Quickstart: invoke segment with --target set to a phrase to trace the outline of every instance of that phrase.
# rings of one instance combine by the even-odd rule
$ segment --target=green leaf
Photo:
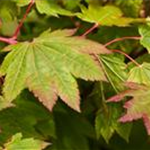
[[[0,30],[3,35],[8,36],[12,36],[14,34],[14,30],[15,30],[18,24],[16,17],[18,12],[16,5],[10,1],[6,0],[1,0],[0,3],[0,18],[1,26]],[[11,29],[10,27],[11,25]]]
[[[101,5],[105,2],[104,1],[96,0],[92,1],[94,0],[85,0],[88,4],[93,5]]]
[[[128,124],[122,124],[119,122],[118,121],[118,117],[120,117],[120,113],[122,112],[120,108],[120,106],[117,106],[109,105],[104,108],[100,109],[98,113],[97,113],[95,125],[97,134],[98,137],[102,136],[105,140],[108,143],[111,138],[116,131],[121,137],[127,141],[129,141],[129,137],[131,130],[132,125],[127,123]]]
[[[140,11],[142,8],[142,6],[143,0],[115,0],[115,4],[119,6],[121,9],[122,7],[122,9],[125,13],[126,14],[129,16],[136,17],[138,17],[140,13]]]
[[[66,5],[64,6],[70,10],[75,9],[78,5],[79,7],[80,1],[81,0],[70,1],[72,0],[63,0],[63,4]]]
[[[16,150],[20,149],[25,150],[40,150],[44,149],[46,145],[45,146],[44,142],[37,140],[36,140],[32,138],[30,138],[22,139],[22,135],[23,134],[19,133],[15,135],[14,135],[11,140],[11,141],[5,144],[5,149],[10,150]]]
[[[81,149],[85,150],[89,150],[89,142],[88,138],[95,138],[95,131],[93,127],[89,122],[83,115],[63,108],[59,105],[60,106],[56,108],[59,110],[55,110],[54,108],[54,115],[56,126],[57,135],[57,139],[53,142],[52,146],[52,150],[55,149],[60,150],[64,149],[65,150],[81,150]],[[62,109],[60,112],[60,108]]]
[[[17,8],[14,3],[10,2],[12,1],[5,0],[1,0],[0,3],[0,17],[3,22],[11,21],[14,20],[14,19],[17,14],[17,9],[15,8]]]
[[[55,127],[53,118],[51,113],[50,113],[42,106],[38,104],[40,103],[36,103],[37,101],[31,93],[30,95],[28,91],[23,91],[23,93],[14,101],[14,105],[15,107],[8,108],[1,111],[0,114],[0,127],[1,131],[0,138],[0,144],[2,144],[6,142],[11,136],[19,132],[20,132],[26,137],[35,137],[39,139],[41,139],[46,138],[42,135],[44,134],[40,134],[39,130],[43,130],[44,133],[46,130],[45,128],[41,129],[38,129],[41,127],[37,126],[41,123],[48,127],[48,132],[49,137],[55,137]],[[48,124],[51,123],[50,125]],[[1,102],[0,104],[1,106]]]
[[[121,59],[116,57],[113,55],[101,55],[100,58],[101,61],[107,77],[110,83],[116,92],[123,90],[124,90],[124,85],[122,84],[126,81],[127,77],[127,72],[125,71],[126,67],[126,65]]]
[[[131,82],[133,82],[141,84],[144,84],[150,86],[150,63],[146,63],[146,62],[144,63],[138,67],[138,66],[135,67],[131,69],[128,76],[128,80],[126,81]]]
[[[22,7],[27,5],[32,1],[30,0],[11,0],[15,2],[16,2],[18,6]]]
[[[70,11],[60,7],[56,2],[55,0],[43,0],[41,3],[41,0],[36,0],[36,5],[37,9],[41,14],[45,14],[54,16],[58,17],[58,15],[73,16],[73,12],[72,14]]]
[[[17,20],[15,20],[11,21],[3,22],[1,30],[1,33],[6,36],[12,36],[14,33],[14,31],[18,25]],[[11,29],[10,27],[11,25]],[[13,29],[14,29],[14,30],[13,31]]]
[[[57,17],[58,17],[58,15],[73,16],[74,14],[70,11],[63,8],[58,4],[58,1],[54,0],[35,0],[36,7],[39,12],[39,13],[43,14],[50,15]],[[16,2],[18,6],[22,7],[27,5],[32,1],[30,0],[22,0],[24,1],[20,0],[22,1],[18,0],[12,0]]]
[[[118,118],[122,112],[122,107],[121,109],[120,105],[115,105],[106,103],[107,96],[108,97],[114,93],[113,91],[112,93],[112,89],[113,88],[109,89],[109,85],[105,85],[105,84],[101,82],[96,84],[95,83],[94,91],[93,89],[92,97],[89,98],[92,99],[92,102],[96,100],[96,105],[100,106],[99,107],[98,109],[99,109],[96,115],[95,124],[96,133],[98,138],[101,136],[102,136],[108,144],[111,138],[114,134],[116,132],[124,139],[127,141],[129,140],[130,131],[131,131],[132,124],[120,124],[122,123],[118,122]]]
[[[59,30],[51,33],[45,32],[39,37],[30,42],[19,43],[15,45],[12,45],[8,48],[13,49],[6,57],[1,67],[0,72],[1,75],[6,75],[6,77],[3,90],[4,98],[9,102],[13,101],[20,93],[23,89],[27,88],[34,93],[35,96],[50,110],[52,109],[56,101],[58,95],[66,103],[72,108],[79,111],[79,92],[77,84],[75,77],[87,80],[106,80],[105,76],[102,69],[92,58],[89,54],[109,53],[105,47],[100,44],[85,39],[80,37],[69,37],[75,32],[72,30]]]
[[[141,36],[141,38],[140,42],[148,51],[150,54],[150,25],[144,25],[139,27],[139,32]]]
[[[93,5],[89,5],[88,10],[86,7],[82,6],[81,5],[81,9],[82,13],[77,13],[77,17],[78,17],[83,20],[87,22],[94,23],[107,26],[114,26],[112,25],[119,26],[128,26],[130,23],[138,21],[137,22],[143,21],[143,19],[138,18],[140,19],[129,18],[123,17],[123,14],[121,10],[117,7],[109,5],[105,6],[101,7],[103,6]]]

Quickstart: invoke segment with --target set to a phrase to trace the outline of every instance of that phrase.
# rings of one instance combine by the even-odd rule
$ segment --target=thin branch
[[[100,25],[97,23],[95,24],[89,29],[87,31],[81,35],[83,37],[90,33],[91,32]]]
[[[141,67],[141,65],[131,57],[129,55],[122,51],[118,50],[112,50],[112,52],[114,52],[119,53],[123,55],[134,63],[136,66]]]
[[[13,36],[12,35],[12,39],[17,39],[19,33],[21,28],[22,27],[24,22],[27,17],[27,16],[29,13],[31,9],[35,2],[35,0],[31,0],[31,2],[30,2],[26,11],[20,23],[16,29]]]
[[[17,42],[15,39],[11,38],[0,37],[0,41],[3,42],[10,44],[16,44]]]
[[[116,42],[125,40],[129,39],[136,40],[140,40],[142,38],[139,36],[136,36],[132,37],[124,37],[113,39],[113,40],[109,42],[104,45],[106,47]]]

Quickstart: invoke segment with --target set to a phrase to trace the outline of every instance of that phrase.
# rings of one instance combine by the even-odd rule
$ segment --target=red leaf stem
[[[10,44],[16,44],[17,42],[17,40],[16,40],[22,26],[24,22],[24,21],[26,18],[32,7],[35,2],[35,0],[31,0],[31,2],[29,4],[25,14],[24,15],[20,23],[15,31],[13,36],[10,38],[4,37],[0,37],[0,41],[3,42]]]
[[[20,31],[21,27],[22,27],[24,22],[27,17],[27,16],[29,13],[31,9],[35,2],[35,0],[31,0],[31,2],[29,4],[25,14],[24,15],[20,23],[16,29],[13,36],[12,35],[12,39],[17,39],[17,37]]]
[[[112,52],[114,52],[119,53],[123,55],[134,63],[136,66],[140,67],[142,66],[131,57],[129,55],[122,51],[118,50],[112,50]]]
[[[100,25],[97,23],[95,24],[89,29],[87,31],[81,35],[83,37],[90,33],[91,32]]]
[[[16,44],[17,42],[15,39],[11,38],[0,37],[0,41],[3,42],[10,44]]]
[[[116,42],[130,39],[135,40],[140,40],[141,37],[139,36],[130,37],[126,36],[128,37],[123,37],[114,39],[110,41],[104,45],[106,47]]]

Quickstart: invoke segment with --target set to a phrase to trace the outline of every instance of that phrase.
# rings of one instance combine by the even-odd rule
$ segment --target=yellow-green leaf
[[[10,142],[6,143],[4,147],[6,148],[3,150],[22,150],[20,149],[25,150],[43,150],[46,146],[47,144],[41,141],[33,139],[34,138],[30,138],[22,139],[22,135],[21,133],[17,133],[19,134],[14,135],[11,140]]]
[[[144,84],[150,86],[150,63],[146,63],[146,62],[144,63],[140,66],[139,67],[137,66],[131,69],[131,71],[129,73],[128,78],[128,82],[133,82],[141,84]]]
[[[58,17],[56,16],[61,15],[72,16],[73,15],[70,11],[60,7],[54,0],[42,0],[44,1],[40,0],[36,0],[36,6],[39,12],[43,14],[52,15]]]
[[[136,18],[138,19],[132,18],[123,17],[123,13],[122,12],[118,7],[110,5],[105,6],[101,7],[103,6],[88,5],[90,6],[87,8],[83,6],[81,6],[81,11],[82,11],[81,13],[77,13],[77,17],[78,17],[83,20],[87,22],[95,23],[106,26],[114,26],[112,25],[119,26],[127,26],[131,23],[135,22],[139,22],[144,21],[144,19]]]
[[[6,56],[0,69],[0,75],[6,75],[3,91],[4,97],[8,103],[12,101],[20,94],[23,89],[27,88],[34,93],[35,96],[50,110],[52,109],[56,101],[58,96],[67,104],[72,108],[78,111],[80,110],[79,92],[77,83],[75,77],[80,78],[86,80],[106,80],[103,70],[100,66],[89,54],[93,54],[110,53],[105,47],[98,43],[79,37],[70,37],[74,32],[74,30],[59,30],[52,32],[45,32],[39,37],[35,39],[31,42],[25,42],[16,44],[9,47],[12,51]]]
[[[131,99],[124,104],[124,108],[128,109],[127,110],[126,114],[122,116],[119,120],[121,121],[119,122],[130,122],[134,120],[141,119],[143,119],[145,126],[147,130],[147,132],[150,136],[150,89],[149,87],[141,86],[137,84],[129,83],[127,83],[127,87],[129,87],[129,89],[109,99],[109,101],[113,102],[117,102],[121,100],[125,97],[132,97]]]
[[[148,51],[150,54],[150,25],[144,25],[139,27],[139,32],[141,36],[141,38],[140,42]]]

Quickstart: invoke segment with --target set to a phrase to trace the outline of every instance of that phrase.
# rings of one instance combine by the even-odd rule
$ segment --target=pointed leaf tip
[[[124,108],[127,110],[126,114],[119,119],[120,122],[130,122],[139,119],[143,119],[145,127],[146,127],[148,135],[149,133],[150,135],[150,87],[148,86],[149,87],[139,85],[135,86],[137,84],[133,83],[134,86],[130,86],[131,89],[130,89],[126,91],[121,93],[122,94],[122,98],[127,96],[132,98],[129,100],[124,104]]]
[[[76,78],[80,78],[86,80],[97,81],[101,80],[105,81],[106,79],[105,75],[102,68],[93,58],[90,54],[98,52],[94,52],[96,47],[102,52],[104,47],[100,44],[86,39],[74,40],[78,37],[71,37],[73,30],[60,30],[52,32],[45,32],[31,43],[27,42],[17,44],[9,46],[12,50],[5,58],[1,67],[0,70],[6,76],[3,91],[6,101],[12,102],[20,93],[23,89],[27,88],[34,93],[41,103],[51,111],[57,100],[58,95],[69,107],[79,112],[80,112],[80,102],[79,91],[77,83]],[[93,46],[94,49],[88,48]],[[103,52],[107,51],[105,48]]]
[[[106,26],[113,26],[113,25],[121,27],[129,26],[131,23],[136,22],[142,22],[146,20],[142,18],[133,18],[125,17],[124,18],[123,13],[120,8],[112,5],[101,6],[95,5],[89,5],[87,9],[85,6],[81,5],[81,13],[76,13],[76,16],[81,19],[88,22],[95,23]]]
[[[144,124],[147,130],[149,136],[150,134],[150,117],[145,114],[143,114],[143,118]]]

